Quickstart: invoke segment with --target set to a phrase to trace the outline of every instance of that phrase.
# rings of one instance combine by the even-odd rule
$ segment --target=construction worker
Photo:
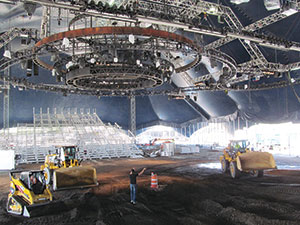
[[[143,168],[138,174],[135,170],[135,168],[132,168],[129,175],[130,179],[130,192],[131,202],[132,204],[136,204],[136,193],[137,189],[136,178],[137,176],[141,176],[144,172],[146,169],[147,168]]]
[[[33,175],[31,175],[30,178],[30,183],[31,189],[34,193],[35,194],[42,194],[45,188],[45,186]]]

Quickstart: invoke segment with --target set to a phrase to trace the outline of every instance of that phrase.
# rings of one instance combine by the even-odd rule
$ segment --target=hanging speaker
[[[27,77],[30,77],[32,74],[32,60],[30,59],[31,60],[27,60],[27,74],[26,72]]]
[[[38,76],[39,74],[39,68],[34,62],[33,65],[33,72],[34,76]]]
[[[27,71],[32,71],[32,60],[30,59],[28,60],[27,61]]]

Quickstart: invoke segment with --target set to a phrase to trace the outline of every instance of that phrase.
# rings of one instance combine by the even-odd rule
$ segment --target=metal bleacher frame
[[[79,146],[79,153],[81,158],[85,160],[127,157],[133,157],[142,154],[135,144],[135,137],[129,132],[124,130],[117,124],[112,125],[103,123],[96,113],[96,110],[71,108],[61,110],[53,109],[51,113],[49,107],[44,113],[41,107],[38,113],[33,108],[33,124],[18,124],[15,133],[11,133],[11,139],[13,143],[16,155],[20,155],[21,159],[19,163],[39,163],[44,162],[45,157],[49,152],[54,153],[55,146],[64,145],[75,145]]]

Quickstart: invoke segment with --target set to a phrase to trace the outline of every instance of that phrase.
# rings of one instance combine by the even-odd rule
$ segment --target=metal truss
[[[239,39],[239,40],[250,56],[252,60],[254,60],[256,63],[258,60],[262,63],[260,63],[256,65],[260,68],[262,68],[263,63],[267,63],[268,62],[260,50],[256,45],[256,44],[243,40]],[[226,8],[222,8],[226,10],[224,12],[227,16],[226,15],[225,20],[230,28],[232,29],[230,30],[235,30],[239,31],[243,29],[243,26],[236,16],[233,12],[231,8],[227,7]]]
[[[145,88],[149,88],[161,85],[163,82],[163,77],[167,77],[166,75],[162,76],[163,72],[154,67],[150,68],[140,67],[133,65],[126,66],[119,64],[118,66],[114,65],[108,66],[106,65],[101,67],[93,68],[87,68],[79,69],[69,72],[66,76],[66,82],[69,86],[73,86],[77,88],[81,88],[87,90],[132,90]]]
[[[280,10],[276,12],[253,23],[244,27],[240,28],[241,30],[246,31],[252,32],[260,29],[270,25],[288,17],[289,16],[291,15],[287,14],[286,14],[284,10]],[[206,45],[205,48],[218,48],[236,39],[232,37],[224,37],[226,38],[221,38],[211,43]]]
[[[262,69],[267,69],[274,68],[274,65],[270,67],[270,64],[265,58],[259,49],[254,43],[250,43],[250,40],[247,44],[244,40],[239,39],[244,47],[250,55],[252,60],[239,66],[244,73],[248,70],[246,68],[251,66],[250,70],[254,71],[253,70],[253,65],[257,66]],[[282,9],[272,14],[259,20],[243,28],[238,21],[238,26],[235,26],[236,29],[251,32],[255,31],[286,18],[291,15],[297,12],[296,10],[291,12],[292,13],[287,13],[287,11],[292,9]],[[217,48],[230,42],[236,38],[230,37],[224,37],[226,38],[221,38],[205,46],[205,48]],[[229,17],[226,21],[231,28],[237,20],[233,19],[235,16],[231,10],[229,10],[228,17]],[[261,74],[261,70],[256,68],[256,72]],[[275,67],[283,67],[282,65],[278,65]],[[245,66],[245,68],[242,67]]]
[[[130,101],[130,123],[129,125],[131,133],[135,136],[136,134],[136,100],[135,96],[131,96],[129,97]]]
[[[198,1],[197,3],[193,1],[165,1],[161,0],[157,1],[145,1],[133,2],[119,2],[125,6],[130,6],[132,16],[120,16],[117,12],[116,14],[104,12],[95,12],[96,10],[89,8],[82,9],[82,6],[68,4],[59,0],[55,2],[43,0],[38,1],[34,0],[28,0],[28,2],[38,3],[48,7],[53,7],[69,9],[74,13],[82,14],[109,19],[121,20],[125,18],[128,22],[139,22],[145,20],[145,12],[148,19],[154,20],[154,24],[180,28],[187,31],[222,37],[219,42],[224,44],[231,39],[238,38],[249,54],[252,60],[244,64],[239,65],[235,72],[251,73],[254,71],[261,74],[265,71],[283,71],[295,69],[299,69],[298,63],[286,65],[277,64],[268,62],[255,43],[270,47],[276,47],[280,46],[283,49],[300,51],[299,43],[288,42],[283,42],[280,40],[273,40],[266,36],[253,35],[251,34],[254,29],[258,29],[285,18],[295,12],[293,11],[287,13],[285,9],[281,14],[278,12],[270,16],[245,27],[240,22],[232,10],[228,7],[217,4],[204,1]],[[198,24],[196,25],[190,20],[198,17],[201,12],[212,12],[213,7],[215,15],[223,15],[230,29],[219,30],[214,28],[206,27]],[[91,94],[101,96],[105,95],[109,92],[99,92],[94,91],[90,92],[84,90],[65,87],[49,85],[35,84],[15,78],[10,80],[17,85],[23,85],[27,88],[34,88],[52,91],[56,90],[68,93]],[[2,70],[7,66],[16,63],[12,60],[2,59],[0,64]],[[24,54],[13,56],[25,60],[28,55],[28,50],[24,50]],[[115,94],[126,95],[131,92],[110,92]],[[228,79],[234,83],[234,76]],[[30,58],[35,55],[31,52]],[[218,86],[216,89],[225,87]],[[222,55],[220,58],[224,58]]]
[[[50,23],[51,17],[51,8],[49,7],[43,6],[43,14],[42,18],[41,27],[40,37],[41,39],[45,37],[49,36],[50,32],[49,21]]]
[[[4,70],[4,80],[1,90],[3,93],[3,128],[5,141],[4,141],[6,149],[8,149],[9,145],[9,138],[10,140],[9,133],[9,118],[10,112],[9,108],[10,98],[10,85],[8,79],[9,81],[10,73],[10,68],[6,68],[8,69]]]
[[[29,37],[34,36],[35,31],[36,31],[35,29],[31,29],[23,28],[22,29],[18,28],[13,28],[8,31],[0,35],[0,49],[4,46],[5,46],[9,43],[15,38],[20,36]]]

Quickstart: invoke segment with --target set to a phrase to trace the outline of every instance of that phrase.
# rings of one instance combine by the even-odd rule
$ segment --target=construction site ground
[[[300,170],[296,170],[300,162],[299,158],[276,157],[277,164],[283,166],[290,164],[294,165],[293,170],[289,169],[268,171],[264,177],[260,178],[245,176],[235,181],[227,174],[222,174],[217,159],[219,152],[214,155],[204,156],[200,154],[186,155],[181,155],[170,158],[164,157],[155,158],[123,159],[114,159],[85,161],[83,165],[91,165],[97,169],[97,175],[100,185],[94,188],[59,191],[53,193],[55,200],[50,204],[40,208],[38,216],[31,218],[16,217],[6,213],[6,204],[9,187],[9,177],[7,172],[0,172],[0,225],[6,225],[54,225],[82,225],[86,224],[91,225],[173,225],[177,224],[188,225],[227,225],[231,224],[254,225],[300,224]],[[147,167],[146,173],[138,178],[137,205],[130,204],[129,188],[129,171],[133,166],[138,170]],[[150,190],[150,175],[153,170],[158,174],[159,189],[155,190]],[[38,169],[40,165],[33,164],[31,165],[19,165],[18,169]]]

